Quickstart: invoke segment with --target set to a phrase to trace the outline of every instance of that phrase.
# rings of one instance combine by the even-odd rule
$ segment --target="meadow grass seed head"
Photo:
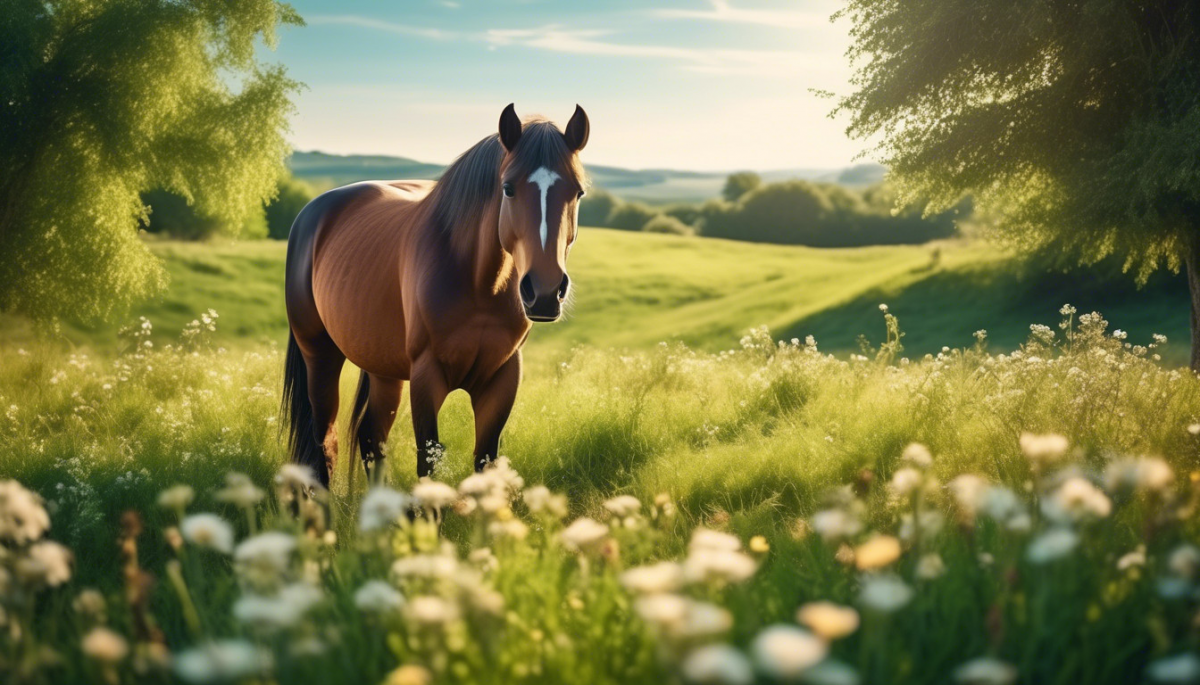
[[[190,544],[228,554],[233,551],[234,533],[232,526],[218,515],[210,513],[200,513],[185,517],[181,523],[180,530],[183,537]]]
[[[899,559],[902,549],[899,540],[894,537],[885,535],[876,535],[855,549],[855,562],[857,569],[865,571],[874,571],[890,565]]]
[[[97,627],[86,633],[81,642],[81,650],[85,655],[103,663],[114,664],[124,660],[129,651],[129,646],[124,637],[105,627]]]
[[[1192,685],[1200,681],[1200,658],[1193,653],[1189,652],[1169,657],[1160,658],[1150,663],[1146,670],[1147,675],[1151,681],[1173,685]]]
[[[681,585],[683,580],[683,569],[677,562],[663,561],[654,564],[632,568],[623,572],[620,576],[620,582],[629,591],[641,594],[656,594],[676,591]]]
[[[681,662],[680,671],[686,681],[700,685],[751,685],[754,680],[753,669],[748,659],[737,649],[727,644],[712,644],[699,647],[690,651]]]
[[[158,497],[157,501],[160,507],[172,510],[181,511],[185,509],[194,501],[195,493],[193,488],[187,485],[175,485],[161,492]]]
[[[405,515],[412,503],[412,499],[406,494],[384,486],[377,486],[370,489],[362,501],[360,510],[359,527],[362,532],[371,532],[384,529],[395,523]]]
[[[820,638],[798,627],[782,624],[778,624],[766,627],[756,636],[751,645],[751,650],[755,661],[764,672],[776,678],[787,680],[800,678],[804,672],[823,660],[828,654],[828,644]]]
[[[608,499],[603,504],[604,508],[617,517],[624,518],[638,513],[641,507],[641,503],[636,497],[629,495],[621,495]]]
[[[855,609],[826,601],[809,602],[797,610],[796,618],[797,622],[807,627],[814,633],[828,641],[834,641],[845,637],[855,632],[860,624],[860,618],[858,613]]]
[[[5,540],[19,545],[28,543],[41,538],[50,527],[50,520],[40,496],[28,490],[15,480],[0,481],[0,540]]]
[[[609,527],[587,517],[581,517],[572,522],[569,526],[560,533],[560,538],[568,550],[575,551],[592,551],[598,549],[609,533]]]
[[[879,575],[870,573],[862,578],[859,599],[860,604],[869,610],[884,614],[893,612],[907,605],[913,598],[913,590],[898,577],[890,574]]]
[[[1070,555],[1079,544],[1079,536],[1069,528],[1059,526],[1052,528],[1032,540],[1026,550],[1026,558],[1032,563],[1039,565],[1052,562]]]
[[[270,652],[243,640],[231,639],[204,643],[177,654],[173,661],[173,669],[181,679],[200,685],[219,682],[236,680],[262,674],[272,668],[273,662]]]
[[[405,601],[404,596],[390,584],[381,580],[370,580],[363,584],[354,594],[354,601],[357,608],[364,613],[387,614],[396,612],[403,608]]]
[[[1016,681],[1018,673],[1016,668],[1006,662],[990,657],[981,657],[960,665],[955,671],[954,676],[956,682],[965,685],[1011,685]]]

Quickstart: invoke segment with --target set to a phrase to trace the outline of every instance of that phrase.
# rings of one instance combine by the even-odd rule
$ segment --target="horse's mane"
[[[489,203],[496,198],[500,184],[499,171],[506,152],[496,133],[481,140],[457,158],[446,170],[426,199],[431,208],[431,216],[437,228],[450,234],[454,238],[471,235],[478,229],[480,217]],[[522,135],[516,147],[512,167],[518,176],[526,177],[541,167],[568,170],[583,187],[586,181],[584,170],[576,155],[568,148],[564,136],[553,123],[543,118],[538,117],[525,120]]]

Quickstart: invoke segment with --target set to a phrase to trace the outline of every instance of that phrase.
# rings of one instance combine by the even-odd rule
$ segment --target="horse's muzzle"
[[[564,273],[562,279],[557,288],[546,290],[539,288],[532,273],[528,273],[520,281],[519,290],[525,314],[529,320],[536,322],[552,322],[560,318],[562,311],[562,304],[568,294],[570,286],[570,280],[568,275]]]

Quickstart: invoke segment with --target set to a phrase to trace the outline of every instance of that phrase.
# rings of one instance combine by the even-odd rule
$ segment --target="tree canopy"
[[[0,309],[46,318],[68,313],[84,319],[104,317],[164,286],[165,272],[136,236],[145,208],[140,194],[159,187],[195,204],[198,213],[238,226],[274,193],[288,150],[285,138],[292,95],[298,87],[280,66],[263,64],[255,54],[260,42],[274,48],[280,25],[303,23],[290,6],[270,0],[7,0],[0,16]]]
[[[729,202],[734,202],[749,192],[756,189],[762,185],[762,179],[757,173],[751,172],[738,172],[728,176],[722,190],[722,197]]]
[[[876,143],[875,155],[890,168],[904,204],[922,197],[939,211],[969,193],[998,218],[997,235],[1024,248],[1091,263],[1115,253],[1143,279],[1160,265],[1177,269],[1187,258],[1186,246],[1194,244],[1200,213],[1200,11],[1195,4],[1160,0],[903,0],[853,0],[838,14],[852,21],[853,92],[840,100],[836,112],[850,114],[850,134]]]

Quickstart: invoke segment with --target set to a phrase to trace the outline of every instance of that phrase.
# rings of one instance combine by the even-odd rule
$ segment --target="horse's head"
[[[499,138],[507,153],[500,167],[502,192],[499,231],[501,245],[512,257],[519,285],[519,292],[526,316],[534,322],[556,321],[571,287],[566,265],[569,251],[577,236],[578,203],[584,192],[585,177],[577,155],[589,138],[589,123],[586,113],[578,105],[564,133],[548,120],[534,119],[522,124],[511,103],[502,113],[499,124]]]

